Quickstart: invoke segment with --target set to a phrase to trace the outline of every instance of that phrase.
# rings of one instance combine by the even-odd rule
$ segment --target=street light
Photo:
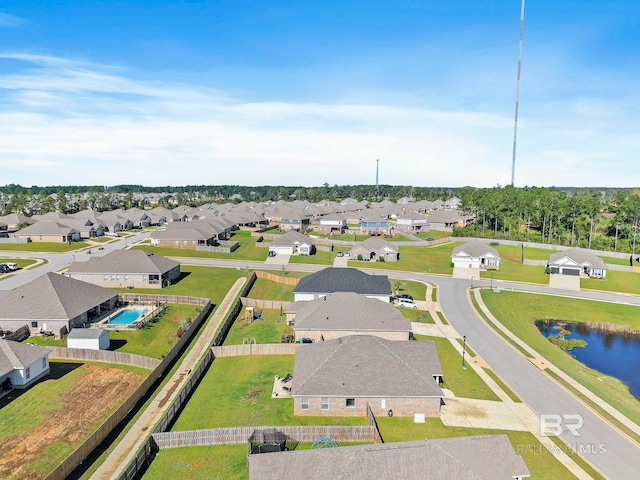
[[[464,368],[465,364],[465,360],[466,344],[466,336],[467,335],[463,336],[463,343],[462,360],[462,365]]]

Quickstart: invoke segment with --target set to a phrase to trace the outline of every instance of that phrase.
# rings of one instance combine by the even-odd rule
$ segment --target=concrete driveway
[[[267,257],[267,258],[264,263],[268,265],[275,265],[277,266],[288,265],[291,255],[287,254],[280,253],[273,257]]]
[[[520,431],[537,431],[539,423],[536,415],[525,403],[521,403],[481,400],[462,398],[448,398],[444,399],[445,404],[441,410],[441,420],[447,426],[494,429]]]

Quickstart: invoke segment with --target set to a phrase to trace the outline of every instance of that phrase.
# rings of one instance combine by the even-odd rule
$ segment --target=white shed
[[[95,350],[107,350],[110,345],[110,339],[108,330],[99,329],[73,328],[67,337],[67,347],[70,348],[88,349]]]

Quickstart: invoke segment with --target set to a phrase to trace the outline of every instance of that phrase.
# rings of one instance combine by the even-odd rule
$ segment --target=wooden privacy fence
[[[72,360],[92,361],[123,364],[136,366],[152,370],[161,364],[161,360],[134,354],[114,351],[84,349],[76,348],[53,347],[50,355],[50,359],[61,360],[73,359]]]
[[[377,422],[373,413],[370,407],[369,403],[367,403],[367,419],[370,425],[374,430],[374,434],[373,443],[384,443],[378,427]]]
[[[301,279],[297,278],[289,277],[278,275],[263,271],[256,271],[255,274],[258,278],[267,280],[279,283],[293,285],[297,285]]]
[[[123,403],[116,411],[112,414],[73,452],[45,477],[45,480],[61,480],[65,478],[82,463],[95,448],[102,442],[136,405],[170,365],[183,348],[191,339],[200,326],[207,317],[211,309],[210,300],[204,298],[172,296],[149,294],[145,295],[139,294],[119,294],[125,296],[145,297],[145,301],[169,301],[169,303],[181,303],[174,298],[182,298],[190,302],[189,304],[202,305],[203,308],[190,327],[182,336],[167,355],[163,358],[142,383]],[[151,451],[151,442],[147,441],[141,448],[132,462],[137,464],[136,472],[145,464]],[[125,471],[119,478],[127,480],[131,479],[135,476],[129,471]],[[171,297],[171,301],[165,299]]]
[[[257,307],[261,309],[284,309],[293,302],[288,302],[273,300],[269,300],[257,299],[246,297],[241,297],[241,301],[243,306],[248,307]]]
[[[299,344],[291,343],[284,343],[282,344],[249,344],[220,346],[216,346],[211,349],[216,358],[244,356],[273,355],[294,355]]]
[[[163,303],[169,303],[204,306],[210,303],[210,300],[206,298],[175,295],[153,294],[129,293],[120,293],[118,296],[119,301],[123,303],[144,302],[154,303],[158,302]]]
[[[187,431],[155,433],[151,436],[159,449],[198,446],[238,444],[246,443],[255,430],[275,429],[300,442],[312,442],[320,437],[327,436],[339,443],[351,442],[370,443],[375,441],[375,426],[369,425],[365,426],[288,426],[266,427],[235,427]]]

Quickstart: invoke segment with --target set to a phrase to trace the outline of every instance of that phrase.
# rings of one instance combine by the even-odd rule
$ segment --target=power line
[[[518,117],[519,109],[520,83],[521,76],[522,54],[523,33],[525,8],[525,0],[521,0],[520,26],[519,41],[517,74],[516,95],[515,110],[514,129],[513,142],[512,163],[511,182],[511,186],[514,186],[516,153]]]

